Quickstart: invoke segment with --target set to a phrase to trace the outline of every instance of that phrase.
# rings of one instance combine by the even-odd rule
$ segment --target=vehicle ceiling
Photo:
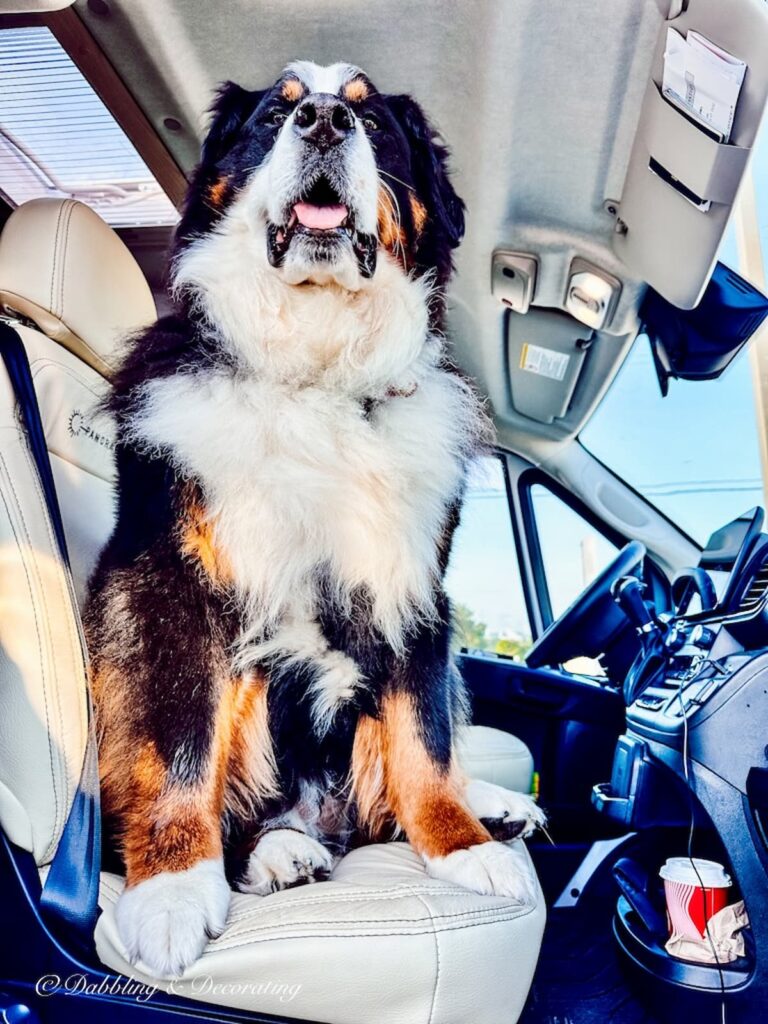
[[[455,182],[468,207],[468,230],[457,259],[458,273],[452,292],[449,332],[458,362],[477,379],[491,400],[502,443],[537,460],[551,453],[583,422],[609,383],[637,329],[636,308],[643,286],[631,280],[610,249],[615,223],[603,204],[620,196],[643,93],[668,0],[452,0],[415,4],[402,0],[292,0],[234,0],[214,5],[206,0],[110,0],[107,15],[102,4],[78,0],[75,6],[185,172],[195,163],[213,88],[228,77],[252,89],[270,84],[289,60],[306,57],[325,64],[342,59],[362,66],[382,92],[411,92],[425,107],[452,150]],[[622,297],[608,333],[601,334],[592,346],[568,413],[549,425],[518,415],[511,404],[506,365],[503,306],[490,294],[491,254],[498,248],[534,253],[542,260],[537,295],[553,305],[564,295],[567,270],[574,255],[585,256],[622,279]],[[182,130],[169,131],[163,121],[177,118]],[[519,334],[526,318],[509,312]]]

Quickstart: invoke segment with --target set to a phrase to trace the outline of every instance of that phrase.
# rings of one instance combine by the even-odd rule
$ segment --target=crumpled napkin
[[[666,943],[665,948],[670,955],[685,960],[709,964],[722,964],[731,962],[745,955],[745,945],[742,930],[750,924],[746,911],[744,901],[739,901],[721,909],[709,919],[708,928],[699,940],[680,935],[672,935]]]

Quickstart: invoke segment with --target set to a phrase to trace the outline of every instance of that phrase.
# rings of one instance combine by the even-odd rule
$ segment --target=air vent
[[[740,602],[739,609],[744,612],[750,612],[756,609],[765,598],[768,591],[768,559],[766,559],[757,571],[747,589],[744,593]]]

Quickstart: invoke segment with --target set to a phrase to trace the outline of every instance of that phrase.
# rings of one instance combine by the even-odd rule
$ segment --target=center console
[[[720,598],[703,600],[666,617],[652,615],[637,628],[649,634],[629,674],[626,732],[617,743],[610,781],[593,787],[593,806],[646,839],[646,848],[654,851],[642,864],[627,862],[625,872],[615,872],[620,890],[614,921],[615,934],[626,966],[640,978],[645,995],[656,994],[655,1008],[660,1017],[677,1017],[676,997],[684,993],[688,1011],[695,1000],[704,1020],[720,1021],[722,1001],[734,1009],[730,1020],[762,1022],[768,1002],[768,539],[751,528],[719,583]],[[690,833],[692,854],[722,860],[734,881],[731,902],[743,897],[750,920],[746,957],[718,968],[672,958],[665,950],[666,930],[658,868],[668,856],[687,855]]]

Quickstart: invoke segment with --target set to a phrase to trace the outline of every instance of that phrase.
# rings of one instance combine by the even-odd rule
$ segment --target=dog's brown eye
[[[269,114],[268,119],[269,123],[276,125],[279,125],[283,123],[287,120],[287,115],[282,111],[278,110],[274,110]]]
[[[378,121],[373,116],[368,115],[363,118],[362,122],[364,127],[366,131],[374,132],[378,130],[380,126]]]

